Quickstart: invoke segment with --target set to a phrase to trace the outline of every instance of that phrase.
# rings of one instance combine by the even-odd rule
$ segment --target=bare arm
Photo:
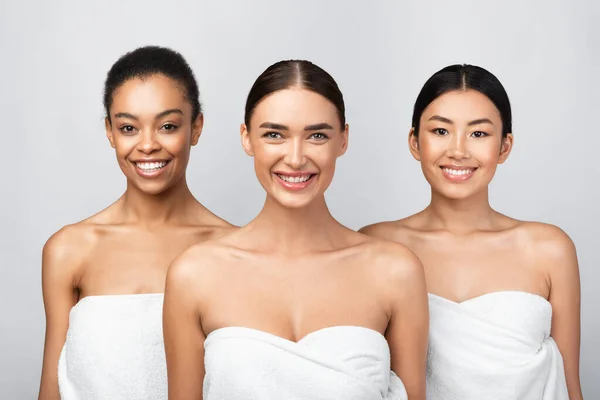
[[[554,228],[550,237],[543,241],[542,253],[547,260],[550,270],[551,283],[550,300],[553,310],[551,335],[557,344],[563,358],[565,373],[570,400],[579,400],[583,399],[580,382],[579,372],[580,352],[580,283],[578,263],[575,247],[570,238],[561,230]]]
[[[205,336],[201,328],[198,295],[199,289],[196,278],[195,263],[187,251],[175,260],[170,267],[167,275],[163,313],[163,329],[168,377],[168,400],[201,400],[205,373],[204,366],[204,346]]]
[[[65,342],[69,321],[69,312],[76,303],[79,296],[74,285],[74,274],[76,261],[71,251],[72,246],[68,243],[69,238],[63,229],[51,237],[44,247],[42,255],[42,288],[46,319],[46,330],[41,378],[38,400],[60,400],[59,394],[57,373],[59,357]]]
[[[399,268],[393,268],[388,279],[387,292],[391,300],[392,308],[391,316],[386,334],[391,352],[391,368],[402,380],[406,388],[409,400],[425,400],[426,392],[426,369],[428,338],[429,321],[428,300],[422,264],[414,254],[407,250],[399,252],[395,259],[395,263],[399,264]]]

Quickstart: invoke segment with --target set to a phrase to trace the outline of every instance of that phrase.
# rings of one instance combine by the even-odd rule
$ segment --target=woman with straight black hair
[[[293,60],[275,63],[258,77],[247,98],[245,120],[241,127],[242,145],[247,154],[253,157],[256,174],[267,195],[263,209],[252,222],[226,237],[194,246],[173,263],[168,272],[163,316],[170,400],[197,399],[211,400],[328,399],[361,400],[400,399],[424,400],[428,312],[424,276],[419,260],[402,245],[372,238],[344,227],[331,216],[323,196],[333,177],[336,161],[347,150],[348,136],[343,97],[336,83],[328,73],[310,62]]]
[[[427,378],[427,400],[481,400],[485,399],[536,400],[576,400],[582,398],[579,379],[580,315],[580,282],[575,248],[569,237],[557,227],[541,223],[520,221],[501,214],[491,208],[488,197],[488,188],[498,166],[508,158],[513,144],[511,105],[503,86],[494,75],[482,68],[470,65],[452,65],[437,72],[426,82],[416,100],[409,137],[409,148],[414,158],[420,161],[424,175],[431,187],[431,202],[423,211],[404,219],[367,226],[360,231],[373,236],[402,243],[416,253],[424,265],[429,295],[430,327]]]

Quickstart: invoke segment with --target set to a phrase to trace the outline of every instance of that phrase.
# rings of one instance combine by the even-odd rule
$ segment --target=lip
[[[141,158],[141,159],[130,160],[130,161],[135,163],[142,162],[168,162],[171,160],[169,159],[154,159],[156,158],[149,159],[145,159]]]
[[[139,159],[131,162],[133,165],[136,172],[139,176],[143,178],[150,179],[156,178],[163,174],[169,165],[171,160],[161,159]],[[153,162],[166,162],[165,166],[159,169],[149,171],[141,169],[137,165],[137,163],[150,163]]]
[[[318,174],[310,172],[284,172],[279,171],[275,172],[272,172],[278,182],[285,188],[289,190],[296,191],[302,190],[306,188],[312,184]],[[281,175],[292,177],[298,177],[310,175],[309,179],[303,182],[288,182],[282,179],[280,176]]]
[[[276,170],[272,173],[293,177],[297,177],[309,175],[316,175],[317,173],[318,172],[304,171],[284,171]]]
[[[440,167],[443,176],[448,180],[452,182],[463,182],[469,180],[474,174],[478,168],[476,167],[459,166],[449,165],[444,165]],[[445,169],[451,169],[460,171],[471,170],[471,172],[460,175],[453,175],[445,171]]]

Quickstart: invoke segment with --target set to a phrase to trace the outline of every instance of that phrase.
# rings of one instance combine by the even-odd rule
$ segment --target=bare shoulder
[[[550,261],[555,261],[572,257],[575,253],[575,245],[569,236],[559,227],[549,224],[537,222],[521,222],[518,227],[520,233],[535,253],[536,258],[543,258]]]
[[[423,265],[417,256],[405,246],[397,242],[383,240],[375,238],[371,238],[364,246],[364,250],[360,253],[364,259],[367,271],[365,278],[371,282],[378,293],[390,307],[387,311],[391,314],[398,305],[403,306],[413,304],[414,306],[426,304],[427,292]]]
[[[399,227],[397,221],[384,221],[365,226],[359,229],[358,232],[374,237],[387,239],[395,235]]]
[[[76,287],[79,277],[84,269],[87,258],[91,252],[98,239],[98,232],[94,225],[86,221],[82,221],[74,224],[65,226],[51,236],[45,244],[42,253],[42,283],[44,287],[56,285],[63,283]]]
[[[63,268],[76,269],[85,259],[98,239],[98,231],[95,226],[86,220],[73,224],[65,226],[51,236],[44,245],[42,254],[43,260],[43,265],[53,268]]]
[[[400,243],[394,241],[375,238],[370,238],[364,245],[363,255],[368,260],[369,268],[374,272],[376,276],[389,284],[395,285],[402,282],[407,283],[422,279],[424,274],[422,264],[418,257],[407,247]]]
[[[558,281],[578,281],[579,269],[575,245],[571,239],[563,230],[556,226],[538,222],[520,222],[517,228],[519,232],[518,239],[524,243],[530,258],[535,266],[541,270],[548,273],[552,284]]]
[[[392,221],[384,221],[368,225],[358,230],[358,232],[380,239],[394,241],[402,243],[406,243],[410,239],[411,235],[414,230],[413,226],[415,223],[416,214],[403,219]]]
[[[208,240],[194,244],[174,259],[169,268],[167,276],[167,285],[182,288],[186,287],[191,289],[202,290],[203,287],[208,288],[213,285],[220,275],[224,265],[227,261],[229,250],[223,243],[223,236]]]

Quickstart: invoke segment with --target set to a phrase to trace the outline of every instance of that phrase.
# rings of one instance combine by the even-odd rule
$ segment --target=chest
[[[445,239],[413,240],[412,249],[422,261],[424,268],[429,292],[435,293],[459,300],[474,297],[484,293],[505,290],[519,290],[542,294],[548,290],[543,269],[537,264],[532,249],[516,241],[504,238],[496,239],[488,237],[484,238],[460,239]]]
[[[82,269],[80,284],[81,290],[86,294],[163,292],[166,274],[171,263],[175,258],[200,239],[195,235],[176,232],[155,233],[135,232],[119,232],[105,235],[99,239],[88,256]]]
[[[267,259],[250,261],[245,265],[238,265],[221,288],[213,288],[210,304],[203,315],[203,328],[209,331],[225,326],[241,326],[252,327],[271,332],[276,332],[283,337],[297,338],[326,326],[353,325],[365,326],[382,332],[387,324],[386,306],[377,289],[369,278],[367,270],[360,265],[334,262],[305,261],[289,262],[283,265],[278,261]]]

